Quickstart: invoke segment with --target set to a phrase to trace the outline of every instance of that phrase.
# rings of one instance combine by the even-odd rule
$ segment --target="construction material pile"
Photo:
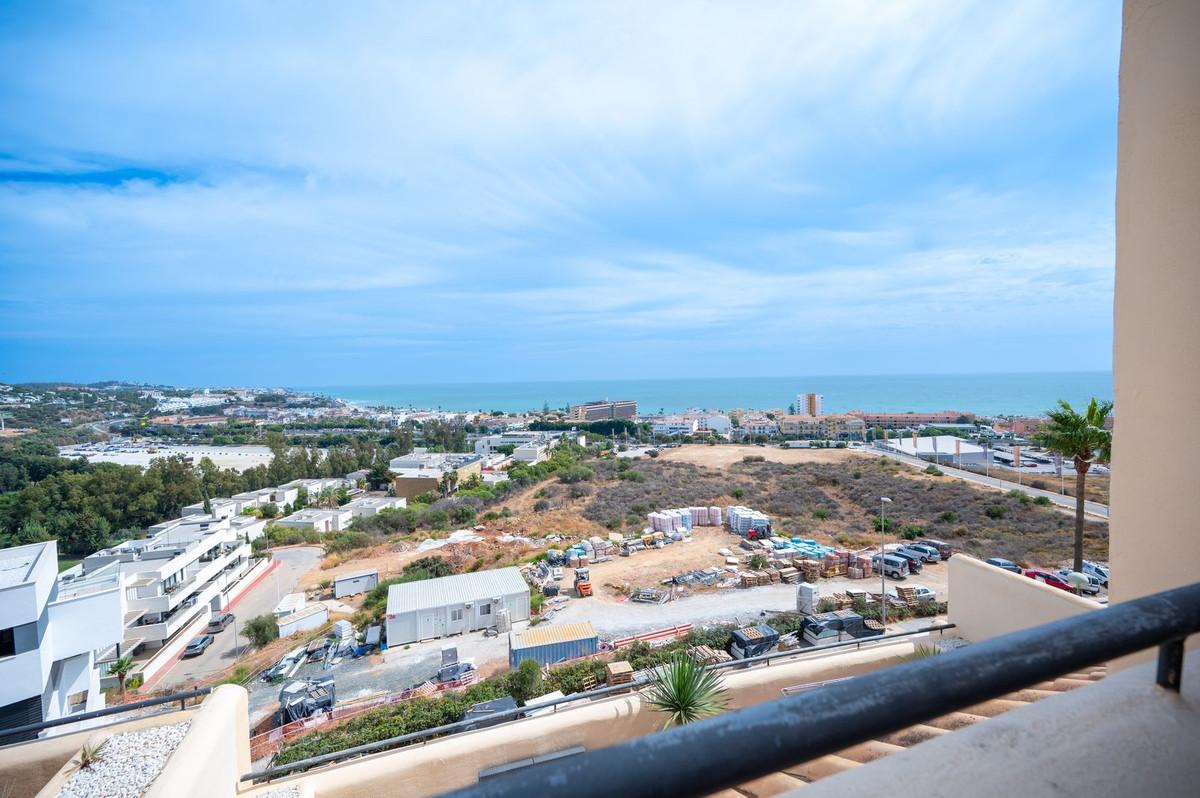
[[[733,533],[745,536],[752,530],[762,533],[770,533],[770,520],[766,514],[743,506],[729,506],[727,510],[727,518],[730,528]]]
[[[711,507],[697,506],[699,507],[676,508],[652,512],[647,515],[649,527],[652,531],[665,533],[680,532],[690,532],[694,526],[719,526],[723,523],[721,509],[715,506]]]

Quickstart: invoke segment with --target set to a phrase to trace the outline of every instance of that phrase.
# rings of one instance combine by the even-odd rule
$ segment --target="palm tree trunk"
[[[1087,469],[1091,465],[1086,463],[1084,469],[1080,469],[1077,464],[1076,469],[1076,508],[1073,570],[1081,573],[1083,566],[1083,538],[1085,515],[1085,485]]]

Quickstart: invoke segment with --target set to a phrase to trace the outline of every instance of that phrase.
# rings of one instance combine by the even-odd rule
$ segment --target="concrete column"
[[[1125,0],[1121,65],[1116,230],[1116,275],[1114,369],[1116,416],[1111,508],[1112,601],[1117,602],[1200,580],[1200,385],[1200,0]]]

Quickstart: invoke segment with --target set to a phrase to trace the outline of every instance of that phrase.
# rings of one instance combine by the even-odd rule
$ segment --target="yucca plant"
[[[77,758],[72,761],[72,771],[79,771],[89,769],[102,760],[101,751],[103,743],[95,744],[89,744],[85,743],[82,747]]]
[[[675,725],[684,725],[721,712],[727,707],[726,690],[718,673],[708,670],[699,662],[685,653],[680,653],[655,671],[654,678],[645,695],[647,702],[653,709],[668,714],[663,729]]]

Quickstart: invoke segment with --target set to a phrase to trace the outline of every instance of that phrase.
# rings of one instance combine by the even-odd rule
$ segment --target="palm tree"
[[[684,725],[722,711],[728,706],[725,688],[718,674],[708,670],[690,655],[682,653],[657,669],[650,687],[646,694],[647,703],[654,709],[669,714],[663,726],[664,730],[672,725]]]
[[[130,672],[132,671],[135,665],[134,660],[128,656],[123,656],[112,663],[109,668],[109,673],[116,676],[119,682],[119,688],[122,695],[124,695],[126,687],[126,681]]]
[[[1093,397],[1086,410],[1081,414],[1064,401],[1060,400],[1057,408],[1046,412],[1049,420],[1035,436],[1035,440],[1049,450],[1073,461],[1076,472],[1076,507],[1073,569],[1082,571],[1086,475],[1094,461],[1108,462],[1111,458],[1112,432],[1105,428],[1105,422],[1114,405],[1109,401],[1101,402]]]

